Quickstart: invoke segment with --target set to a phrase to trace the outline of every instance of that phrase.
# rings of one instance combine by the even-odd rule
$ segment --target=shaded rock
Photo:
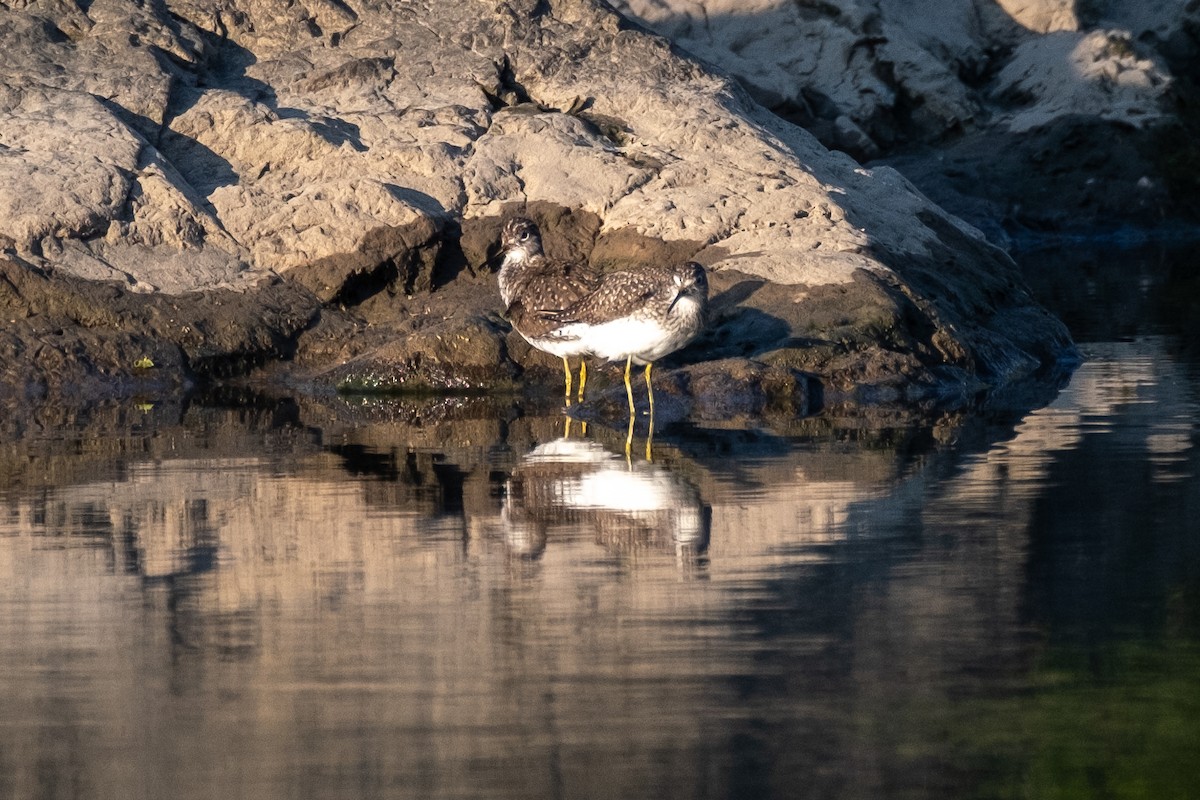
[[[1130,227],[1159,225],[1171,218],[1172,209],[1189,215],[1200,208],[1198,186],[1180,166],[1197,159],[1182,129],[1176,129],[1179,147],[1170,151],[1160,150],[1161,131],[1130,131],[1115,123],[1098,122],[1090,117],[1061,118],[1055,124],[1022,134],[1015,141],[1005,132],[992,131],[965,138],[937,149],[926,149],[887,160],[919,185],[931,198],[978,221],[992,241],[1018,242],[1073,233],[1108,236]],[[1162,174],[1165,166],[1172,167],[1169,177],[1148,177]],[[1170,189],[1177,184],[1183,190],[1176,195]]]
[[[339,391],[354,393],[470,393],[496,389],[511,381],[517,372],[505,351],[502,329],[496,322],[480,317],[450,319],[429,325],[402,337],[391,337],[379,347],[334,368],[318,377],[319,382],[335,385]]]
[[[1005,115],[1001,123],[1016,134],[1044,126],[1064,117],[1085,115],[1104,121],[1121,121],[1133,127],[1142,127],[1165,114],[1162,102],[1172,80],[1164,66],[1153,59],[1139,55],[1129,33],[1122,31],[1064,31],[1023,42],[996,76],[996,94],[1016,101],[1022,107]]]
[[[805,416],[816,406],[808,377],[798,371],[777,365],[746,359],[733,358],[708,361],[685,367],[656,382],[656,399],[678,393],[691,399],[690,416],[705,420],[729,420],[739,417],[751,418],[769,416],[792,418]]]
[[[92,397],[181,391],[199,379],[227,377],[246,373],[268,361],[290,357],[296,335],[308,325],[319,304],[311,294],[289,282],[270,278],[247,292],[216,289],[194,296],[143,294],[121,284],[52,275],[15,259],[0,259],[0,392],[7,397],[62,395],[77,401]]]
[[[409,293],[415,290],[428,291],[433,288],[434,274],[442,243],[441,229],[435,221],[427,217],[417,217],[412,223],[398,227],[381,227],[365,233],[358,249],[344,254],[327,256],[290,270],[289,277],[306,287],[322,300],[357,303],[378,292],[381,287],[397,284]]]
[[[728,0],[675,1],[623,0],[618,7],[684,47],[736,75],[764,104],[799,117],[807,125],[834,134],[858,127],[888,151],[911,140],[932,141],[951,133],[990,124],[991,111],[1004,106],[1016,83],[1047,106],[1042,119],[1081,112],[1140,125],[1166,111],[1159,103],[1170,78],[1155,56],[1155,45],[1164,46],[1196,22],[1196,10],[1183,0],[1152,5],[1105,2],[1082,4],[1060,0],[988,0],[952,5],[933,2],[884,3],[877,0],[850,0],[810,6],[767,1],[749,5]],[[1125,95],[1140,90],[1143,96],[1129,107]]]
[[[846,132],[855,128],[869,138],[872,148],[890,149],[896,142],[914,134],[922,139],[937,138],[972,124],[979,112],[979,102],[961,76],[979,71],[987,59],[986,42],[1013,27],[991,2],[953,4],[922,2],[884,3],[873,0],[849,0],[819,4],[798,4],[763,0],[749,4],[732,0],[679,1],[623,0],[616,7],[694,53],[737,76],[760,102],[817,133],[826,144],[847,146]]]

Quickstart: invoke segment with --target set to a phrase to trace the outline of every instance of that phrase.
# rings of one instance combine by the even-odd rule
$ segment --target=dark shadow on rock
[[[270,279],[247,291],[214,289],[181,297],[161,294],[139,294],[116,282],[90,281],[59,273],[50,274],[19,260],[0,258],[0,307],[10,321],[0,336],[0,346],[9,356],[0,360],[0,395],[73,396],[80,400],[130,395],[243,375],[265,364],[293,357],[296,338],[318,311],[318,299],[292,281]]]
[[[97,96],[93,98],[124,124],[140,135],[151,144],[157,146],[162,133],[162,125],[150,118],[126,108],[112,99]]]
[[[209,198],[217,190],[223,187],[236,185],[242,180],[228,160],[194,138],[177,133],[165,127],[157,146],[200,197]],[[214,212],[210,205],[209,211]]]
[[[873,277],[882,290],[895,304],[899,321],[894,338],[882,337],[885,345],[912,352],[924,367],[940,375],[951,369],[957,374],[974,376],[992,389],[1017,381],[1040,377],[1053,382],[1078,363],[1078,353],[1064,324],[1032,298],[1012,260],[999,249],[982,243],[941,214],[930,210],[917,216],[936,236],[940,247],[922,255],[898,254],[882,248],[867,248],[871,256],[892,270],[892,277]]]
[[[442,230],[442,245],[432,271],[431,288],[435,290],[447,285],[465,273],[472,276],[476,275],[476,268],[484,268],[485,264],[472,264],[464,252],[462,245],[462,225],[454,219],[448,219]]]
[[[691,346],[693,351],[702,353],[708,358],[753,357],[787,343],[792,328],[781,319],[757,308],[741,307],[727,312],[709,324]]]
[[[784,320],[759,308],[743,305],[754,293],[765,285],[766,281],[759,279],[746,279],[738,282],[710,299],[709,323],[689,348],[690,352],[699,353],[708,358],[752,357],[777,347],[790,337],[792,328]]]
[[[368,148],[362,143],[359,126],[346,121],[330,117],[313,117],[307,112],[299,109],[284,107],[272,107],[280,119],[296,119],[307,123],[311,129],[329,143],[335,146],[349,144],[356,152],[365,152]]]
[[[592,265],[601,269],[631,269],[649,265],[676,264],[693,260],[704,243],[696,240],[682,239],[668,241],[649,237],[631,228],[608,230],[598,234],[587,258]]]
[[[450,219],[450,215],[439,200],[428,194],[415,189],[404,187],[390,183],[384,183],[384,187],[393,198],[420,211],[433,219],[444,220]]]
[[[732,308],[745,301],[768,282],[764,279],[758,278],[748,278],[737,283],[724,290],[717,295],[710,297],[710,308],[716,313]]]
[[[876,66],[871,75],[891,91],[892,105],[881,104],[869,117],[856,116],[852,123],[855,133],[848,133],[841,124],[856,110],[843,107],[817,83],[805,83],[798,76],[796,86],[781,87],[767,68],[768,81],[758,83],[756,74],[732,75],[732,68],[716,66],[735,80],[737,90],[781,119],[809,131],[828,149],[843,152],[856,159],[865,160],[889,154],[914,143],[939,142],[962,134],[974,120],[945,120],[924,110],[925,100],[904,84],[905,69],[896,69],[880,46],[890,41],[882,31],[879,9],[861,26],[848,58],[863,57]],[[709,31],[758,27],[775,15],[781,24],[792,24],[791,3],[752,12],[707,13],[701,23],[687,14],[659,16],[658,28],[666,33],[676,28],[690,32],[698,25]],[[972,58],[970,50],[961,53],[946,71],[953,71],[969,87],[983,86],[998,68]],[[1014,20],[1007,25],[997,24],[1008,16],[997,6],[1001,13],[990,16],[988,24],[997,28],[997,43],[979,57],[1005,57],[1022,29]],[[801,5],[800,16],[811,22],[826,20],[835,26],[842,13],[835,5]],[[941,57],[934,49],[925,54],[931,61]],[[720,36],[713,39],[713,47],[721,48]],[[731,52],[737,60],[747,57]],[[684,50],[687,43],[674,45]],[[936,19],[927,23],[936,27]]]
[[[1016,135],[997,129],[980,130],[935,147],[912,147],[874,163],[895,168],[935,202],[982,229],[995,244],[1019,247],[1070,236],[1106,235],[1114,229],[1156,228],[1174,216],[1182,222],[1200,219],[1197,191],[1170,192],[1180,181],[1168,160],[1188,151],[1189,141],[1175,142],[1169,150],[1158,146],[1179,123],[1168,123],[1143,130],[1085,115],[1068,115],[1036,129]]]
[[[525,216],[534,220],[542,231],[545,252],[552,257],[586,262],[594,247],[602,221],[597,215],[581,209],[575,210],[550,202],[536,201],[529,203],[507,203],[498,215],[463,219],[458,229],[457,246],[461,261],[447,265],[447,273],[468,269],[474,274],[483,272],[492,273],[499,269],[500,232],[505,220],[517,216]]]
[[[310,290],[324,301],[343,306],[358,307],[385,291],[407,295],[430,291],[433,287],[442,246],[445,217],[439,216],[418,216],[412,223],[399,226],[381,226],[366,232],[356,251],[324,257],[289,271],[288,276]]]

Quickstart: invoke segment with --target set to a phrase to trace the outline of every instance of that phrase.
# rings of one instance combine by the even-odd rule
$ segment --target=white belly
[[[683,346],[695,336],[700,326],[699,306],[690,298],[684,298],[673,308],[669,325],[664,325],[661,321],[646,317],[632,316],[597,324],[586,325],[581,323],[564,326],[560,332],[565,336],[578,339],[587,351],[602,359],[616,361],[632,356],[635,363],[653,362]]]
[[[584,342],[573,336],[562,335],[565,331],[560,331],[552,336],[532,338],[522,335],[529,343],[537,349],[557,357],[564,358],[579,355],[586,355],[591,352]]]

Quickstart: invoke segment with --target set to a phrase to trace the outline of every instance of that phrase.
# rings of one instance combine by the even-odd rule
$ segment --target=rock
[[[334,386],[343,393],[474,394],[510,387],[517,371],[505,350],[504,328],[496,322],[485,317],[472,316],[465,319],[440,320],[401,337],[390,337],[377,348],[335,367],[318,377],[319,382]]]
[[[1200,183],[1178,179],[1189,171],[1167,153],[1187,150],[1200,133],[1200,121],[1184,112],[1197,104],[1195,64],[1200,60],[1200,7],[1184,0],[1152,4],[1100,0],[1084,4],[1059,0],[980,0],[957,4],[927,1],[840,0],[827,4],[743,3],[726,0],[621,0],[616,7],[688,50],[734,74],[758,100],[815,133],[826,146],[898,168],[935,201],[987,231],[996,242],[1008,245],[1012,232],[1046,234],[1111,228],[1110,208],[1087,193],[1068,188],[1096,177],[1100,192],[1122,195],[1128,183],[1149,172],[1172,191],[1140,198],[1119,214],[1122,224],[1152,227],[1173,218],[1194,222],[1200,217]],[[1095,161],[1110,162],[1111,181],[1095,174],[1094,164],[1061,160],[1054,170],[1010,152],[1051,152],[1054,141],[1084,135]]]
[[[1119,121],[1133,128],[1142,128],[1163,115],[1162,101],[1171,83],[1170,73],[1153,59],[1139,56],[1129,34],[1119,31],[1068,32],[1064,31],[1028,41],[1019,46],[996,79],[997,94],[1015,99],[1022,107],[1006,115],[1002,122],[1012,133],[1023,133],[1074,115],[1090,117],[1108,122]]]
[[[915,134],[920,140],[935,139],[970,124],[978,114],[978,100],[960,76],[978,72],[986,61],[987,41],[1013,27],[991,2],[951,4],[918,0],[902,3],[883,3],[876,0],[850,0],[821,4],[791,4],[763,0],[749,4],[735,0],[620,0],[615,7],[704,59],[732,73],[763,104],[817,132],[827,144],[838,147],[841,133],[849,122],[867,134],[875,147],[889,152],[897,141]]]
[[[756,104],[737,83],[680,54],[593,0],[380,6],[317,2],[286,7],[264,0],[141,6],[128,0],[100,0],[84,8],[50,2],[0,10],[0,26],[20,43],[0,55],[0,175],[6,184],[0,231],[11,269],[26,269],[57,290],[15,296],[12,308],[97,337],[143,336],[188,379],[250,371],[273,359],[272,378],[357,389],[462,390],[509,386],[520,374],[556,373],[560,365],[525,346],[504,324],[488,260],[502,216],[520,210],[542,221],[549,245],[609,268],[668,258],[696,258],[729,280],[762,282],[761,305],[726,312],[692,358],[747,358],[739,374],[796,377],[854,395],[854,385],[890,388],[859,396],[922,397],[965,375],[996,383],[1045,368],[1071,347],[1064,330],[1022,292],[1010,264],[980,233],[939,209],[889,166],[868,170]],[[54,291],[85,298],[103,284],[122,312],[88,319],[53,304]],[[877,43],[830,35],[830,64],[847,57],[868,66]],[[974,111],[948,94],[923,112],[956,126]],[[838,129],[865,149],[863,114],[848,111]],[[156,322],[169,306],[195,321],[187,335]],[[897,69],[924,81],[923,61],[896,57]],[[852,32],[874,25],[866,12],[842,20]]]
[[[998,5],[1018,23],[1024,27],[1037,33],[1048,33],[1056,31],[1077,31],[1080,23],[1075,0],[997,0]]]
[[[0,257],[0,390],[1,398],[51,397],[60,402],[85,403],[104,397],[182,392],[199,381],[243,374],[266,362],[291,356],[293,342],[319,312],[317,299],[293,283],[269,278],[247,291],[212,289],[197,295],[175,296],[160,293],[144,294],[120,283],[88,280],[46,272],[26,262]]]

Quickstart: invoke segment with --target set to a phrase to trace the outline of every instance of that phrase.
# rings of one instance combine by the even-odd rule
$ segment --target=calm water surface
[[[2,427],[0,462],[0,798],[1191,797],[1200,785],[1200,448],[1196,284],[1182,255],[1114,252],[1069,265],[1060,253],[1029,257],[1035,290],[1068,319],[1087,357],[1068,384],[1032,413],[992,408],[928,419],[827,414],[781,426],[741,421],[660,431],[652,462],[622,456],[623,432],[594,425],[565,439],[562,421],[455,400],[427,406],[316,401],[178,406],[160,399]]]

